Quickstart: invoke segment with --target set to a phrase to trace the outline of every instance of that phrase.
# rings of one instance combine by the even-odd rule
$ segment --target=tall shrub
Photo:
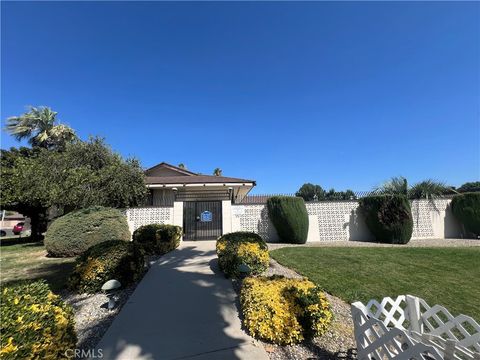
[[[47,232],[45,238],[45,246],[49,254],[54,257],[66,257],[79,255],[92,246],[108,240],[118,240],[129,241],[131,237],[126,218],[120,211],[112,208],[97,207],[88,208],[73,212],[59,218],[52,223]]]
[[[359,201],[360,210],[364,215],[366,224],[371,232],[379,242],[398,244],[407,244],[411,238],[413,230],[413,221],[410,204],[407,198],[402,195],[377,195],[363,198]]]
[[[292,197],[276,196],[268,199],[267,204],[269,216],[282,242],[302,244],[306,242],[308,234],[308,228],[309,224],[308,219],[308,215],[305,204],[303,199],[299,197]]]
[[[480,235],[480,191],[475,193],[466,193],[453,197],[451,205],[453,214],[464,226],[466,230],[475,234],[476,235]]]

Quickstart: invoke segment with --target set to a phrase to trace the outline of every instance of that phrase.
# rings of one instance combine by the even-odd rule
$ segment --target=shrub
[[[57,219],[50,225],[46,234],[44,242],[49,255],[55,257],[67,257],[79,255],[92,246],[105,241],[114,240],[118,240],[129,241],[131,236],[129,230],[126,218],[120,211],[112,208],[96,207],[92,207],[72,212]]]
[[[55,359],[66,358],[66,350],[75,348],[77,341],[74,328],[74,320],[72,308],[51,292],[47,284],[43,281],[25,283],[15,286],[2,288],[0,296],[2,306],[1,307],[0,343],[0,358],[5,359]]]
[[[142,246],[146,253],[151,254],[164,254],[173,250],[179,246],[182,233],[182,228],[178,226],[158,224],[150,224],[139,227],[133,234],[133,241]]]
[[[413,221],[410,204],[407,198],[402,195],[376,195],[362,198],[359,202],[360,211],[364,215],[366,224],[371,232],[375,237],[377,241],[385,243],[402,244],[408,243],[412,235],[413,229]]]
[[[244,280],[241,290],[241,305],[244,318],[242,323],[253,337],[281,345],[297,343],[305,339],[309,339],[322,334],[326,331],[333,317],[329,304],[323,292],[311,282],[305,279],[292,279],[276,276],[271,277],[250,277]]]
[[[268,213],[273,224],[277,231],[279,237],[282,242],[303,244],[307,241],[309,223],[307,210],[303,199],[299,197],[290,197],[277,196],[269,198],[267,201]]]
[[[115,240],[111,240],[95,245],[90,248],[77,258],[74,270],[69,278],[68,284],[71,289],[80,292],[94,293],[100,291],[103,284],[110,279],[116,279],[124,286],[131,284],[143,276],[145,266],[144,253],[141,249],[132,242],[126,242]]]
[[[241,275],[240,266],[245,265],[248,267],[249,273],[253,275],[262,273],[268,268],[269,260],[268,248],[264,240],[257,234],[249,232],[237,232],[224,235],[217,240],[216,248],[217,252],[219,267],[228,277],[238,277]]]
[[[473,234],[480,235],[480,192],[474,193],[466,193],[459,195],[455,196],[452,200],[451,205],[454,216],[463,224],[466,230],[473,233]]]

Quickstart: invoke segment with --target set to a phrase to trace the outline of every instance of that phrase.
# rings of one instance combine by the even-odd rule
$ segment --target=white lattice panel
[[[354,323],[359,359],[370,359],[380,355],[390,359],[399,355],[403,358],[405,354],[403,350],[410,348],[412,343],[422,343],[440,355],[442,359],[453,360],[471,359],[480,360],[480,325],[472,318],[462,314],[455,317],[444,307],[439,305],[429,306],[423,299],[409,295],[402,295],[394,299],[387,297],[380,302],[372,299],[365,306],[360,302],[352,303],[352,316]],[[392,342],[392,335],[397,340]]]
[[[131,232],[132,232],[142,225],[153,224],[173,224],[173,207],[146,207],[144,208],[132,208],[126,210],[127,221],[129,222]]]
[[[315,215],[318,223],[319,237],[320,241],[349,241],[349,228],[353,214],[358,207],[358,202],[354,201],[340,201],[338,202],[312,202],[306,204],[308,215]]]

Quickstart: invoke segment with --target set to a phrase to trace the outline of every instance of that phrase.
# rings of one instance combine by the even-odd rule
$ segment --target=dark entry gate
[[[222,235],[222,201],[186,201],[184,204],[184,210],[183,214],[184,220],[184,240],[206,240],[215,239]]]

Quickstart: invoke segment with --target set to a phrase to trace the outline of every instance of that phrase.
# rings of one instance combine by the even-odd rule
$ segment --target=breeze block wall
[[[365,223],[362,216],[358,211],[358,201],[320,201],[306,203],[307,211],[309,215],[309,232],[307,242],[350,241],[370,241],[374,240]],[[455,238],[461,238],[461,226],[455,219],[450,209],[450,199],[437,199],[435,200],[413,200],[411,204],[414,226],[412,239]],[[279,240],[274,227],[269,219],[266,204],[245,204],[243,205],[232,205],[232,218],[231,223],[232,231],[252,231],[257,233],[268,242],[275,242]]]

